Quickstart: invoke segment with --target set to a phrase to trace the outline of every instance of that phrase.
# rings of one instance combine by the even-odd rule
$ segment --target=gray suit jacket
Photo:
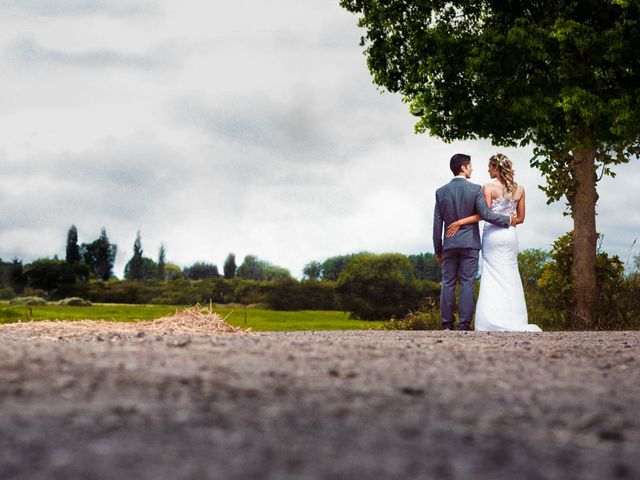
[[[506,228],[510,226],[510,217],[493,213],[488,207],[481,186],[473,183],[462,177],[454,177],[449,183],[439,188],[436,192],[436,202],[434,211],[433,238],[435,254],[442,254],[443,250],[456,248],[481,249],[479,227],[478,223],[464,225],[452,238],[443,238],[443,225],[446,227],[455,221],[478,213],[481,219]]]

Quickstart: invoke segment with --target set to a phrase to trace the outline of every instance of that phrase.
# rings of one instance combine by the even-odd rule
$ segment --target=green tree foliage
[[[307,263],[303,269],[303,274],[307,279],[316,281],[320,279],[322,272],[322,264],[316,261],[312,261]]]
[[[138,231],[133,246],[133,253],[132,257],[129,261],[125,267],[125,279],[130,280],[143,280],[143,266],[144,262],[143,257],[143,251],[141,243],[141,236],[140,231]]]
[[[134,279],[131,277],[130,268],[131,266],[129,261],[124,270],[124,276],[125,280],[133,280],[146,282],[153,281],[158,279],[158,268],[157,264],[153,259],[146,257],[142,257],[142,260],[140,268],[140,278]]]
[[[150,281],[159,279],[159,265],[152,259],[145,256],[144,258],[140,231],[138,231],[133,246],[133,256],[125,266],[124,273],[125,280]],[[159,253],[159,261],[163,262],[162,268],[164,273],[165,266],[164,261],[165,254],[163,245],[161,245]]]
[[[496,145],[536,145],[533,163],[545,175],[547,183],[543,189],[551,202],[566,197],[574,223],[576,239],[573,244],[572,281],[575,316],[586,327],[593,326],[593,316],[597,298],[596,263],[597,236],[595,223],[596,183],[602,175],[613,175],[611,165],[626,162],[640,151],[640,3],[636,1],[589,0],[522,2],[471,1],[341,0],[340,5],[359,16],[359,24],[365,31],[362,41],[374,82],[392,92],[399,92],[417,119],[416,132],[428,132],[449,141],[472,138],[489,138]]]
[[[157,267],[157,271],[156,275],[158,280],[166,280],[166,251],[164,245],[165,244],[161,244],[159,249]]]
[[[117,245],[110,243],[107,234],[106,229],[102,228],[99,238],[93,242],[88,244],[84,243],[81,246],[81,255],[85,263],[89,268],[92,274],[105,281],[110,279],[113,275],[113,268],[117,251]]]
[[[15,293],[21,293],[25,288],[27,281],[24,275],[22,260],[14,259],[10,262],[5,262],[0,259],[0,288],[6,289],[10,289]]]
[[[1,287],[0,290],[0,300],[10,300],[16,297],[16,293],[15,292],[12,288],[8,287]]]
[[[5,262],[0,259],[0,288],[5,289],[5,296],[10,295],[9,290],[10,290],[14,293],[22,293],[27,284],[27,280],[24,275],[24,269],[22,265],[22,261],[15,258],[10,262]]]
[[[299,282],[291,278],[284,280],[271,282],[266,289],[266,302],[271,309],[278,310],[337,310],[337,302],[335,290],[335,284],[332,282],[319,282],[316,280],[310,280]]]
[[[236,275],[238,278],[250,280],[264,280],[264,272],[267,266],[266,262],[259,260],[256,256],[252,255],[246,255],[243,262],[236,271]]]
[[[279,282],[286,281],[292,279],[291,275],[288,269],[282,267],[271,265],[269,264],[265,271],[265,281],[274,281]]]
[[[197,262],[192,265],[184,269],[183,273],[186,278],[192,280],[199,280],[207,278],[216,278],[220,277],[217,265],[207,263],[203,262]]]
[[[231,279],[235,278],[236,274],[237,267],[235,258],[235,254],[229,253],[224,263],[223,268],[224,279]]]
[[[321,270],[322,280],[327,281],[337,281],[341,273],[350,262],[352,259],[361,254],[349,254],[345,255],[340,255],[327,258],[322,264]]]
[[[422,296],[420,285],[413,272],[413,268],[406,256],[399,254],[387,254],[377,255],[368,253],[359,255],[350,261],[348,265],[342,272],[337,283],[337,288],[342,306],[356,318],[367,320],[378,320],[404,316],[408,311],[418,309]]]
[[[253,255],[246,255],[243,262],[238,268],[236,274],[237,277],[242,279],[260,281],[283,280],[291,278],[290,272],[288,270],[281,267],[275,266],[266,261],[260,259]]]
[[[9,286],[14,289],[15,293],[22,293],[27,283],[27,280],[24,273],[24,270],[22,261],[14,258],[8,267],[7,272],[7,277]]]
[[[620,303],[619,308],[623,314],[623,320],[622,324],[623,328],[631,330],[640,330],[640,255],[633,257],[633,270],[625,278],[619,296]]]
[[[78,235],[77,228],[73,224],[68,231],[66,246],[66,262],[71,265],[75,264],[81,261],[80,248],[78,242]]]
[[[551,260],[549,252],[539,249],[528,249],[518,253],[518,267],[522,281],[525,296],[528,315],[531,322],[540,325],[544,330],[555,329],[559,328],[553,320],[554,313],[547,300],[545,291],[539,286],[539,282],[542,277],[545,265]]]
[[[24,273],[30,287],[43,290],[55,296],[64,296],[71,292],[76,280],[75,272],[72,265],[64,261],[56,259],[40,259],[31,263],[25,268]]]
[[[574,237],[573,232],[569,232],[555,241],[550,255],[552,260],[544,264],[539,284],[544,293],[546,303],[549,307],[550,318],[555,327],[570,328],[576,325],[584,325],[583,321],[576,324],[570,317],[575,314],[574,306],[576,302],[572,288],[571,265],[573,261],[573,247]],[[608,253],[597,251],[597,279],[599,287],[599,295],[597,304],[594,327],[607,329],[619,327],[622,316],[620,308],[623,304],[619,301],[622,290],[624,266],[623,262],[616,256],[609,257]]]
[[[252,280],[237,280],[233,284],[232,297],[236,303],[239,303],[245,305],[264,303],[266,299],[265,290],[266,283]]]
[[[441,330],[442,326],[442,322],[440,313],[439,304],[433,298],[429,298],[421,308],[417,310],[408,312],[404,317],[399,319],[393,318],[386,322],[384,328],[390,330]]]
[[[176,280],[184,278],[184,275],[181,268],[179,266],[172,263],[166,263],[165,268],[165,280]]]
[[[518,253],[518,267],[522,281],[525,286],[531,286],[536,287],[542,275],[545,266],[551,259],[549,252],[539,249],[527,249]]]
[[[142,276],[141,280],[146,281],[152,281],[158,279],[158,266],[156,262],[152,259],[147,257],[143,257],[142,268]]]
[[[409,255],[408,258],[413,267],[416,278],[423,280],[428,280],[438,282],[441,280],[442,269],[440,264],[436,261],[434,253],[422,253],[415,255]]]

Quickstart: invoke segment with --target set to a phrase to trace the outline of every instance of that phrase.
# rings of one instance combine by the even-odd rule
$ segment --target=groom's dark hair
[[[471,157],[468,155],[459,153],[452,156],[450,162],[450,168],[454,175],[457,175],[461,173],[462,167],[468,165],[471,161]]]

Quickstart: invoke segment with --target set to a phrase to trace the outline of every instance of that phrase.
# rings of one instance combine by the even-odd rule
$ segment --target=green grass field
[[[214,306],[213,310],[222,316],[229,323],[235,326],[251,329],[255,331],[289,331],[312,330],[352,330],[378,328],[384,323],[379,321],[367,322],[350,319],[347,313],[332,311],[296,311],[292,312],[276,311],[250,307],[246,309],[246,324],[244,307]],[[186,306],[102,304],[95,304],[89,307],[77,307],[54,305],[32,306],[11,306],[6,302],[0,302],[0,323],[11,323],[28,320],[77,320],[86,319],[128,322],[140,320],[150,320],[173,314]]]

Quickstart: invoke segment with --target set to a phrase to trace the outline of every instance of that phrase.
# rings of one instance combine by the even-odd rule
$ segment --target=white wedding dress
[[[482,250],[483,262],[480,289],[475,315],[475,331],[519,331],[538,332],[543,331],[536,325],[528,323],[528,317],[522,284],[517,264],[518,244],[517,236],[515,227],[504,228],[485,222],[482,240]],[[507,215],[516,214],[516,202],[504,197],[492,201],[491,210],[496,213]]]

